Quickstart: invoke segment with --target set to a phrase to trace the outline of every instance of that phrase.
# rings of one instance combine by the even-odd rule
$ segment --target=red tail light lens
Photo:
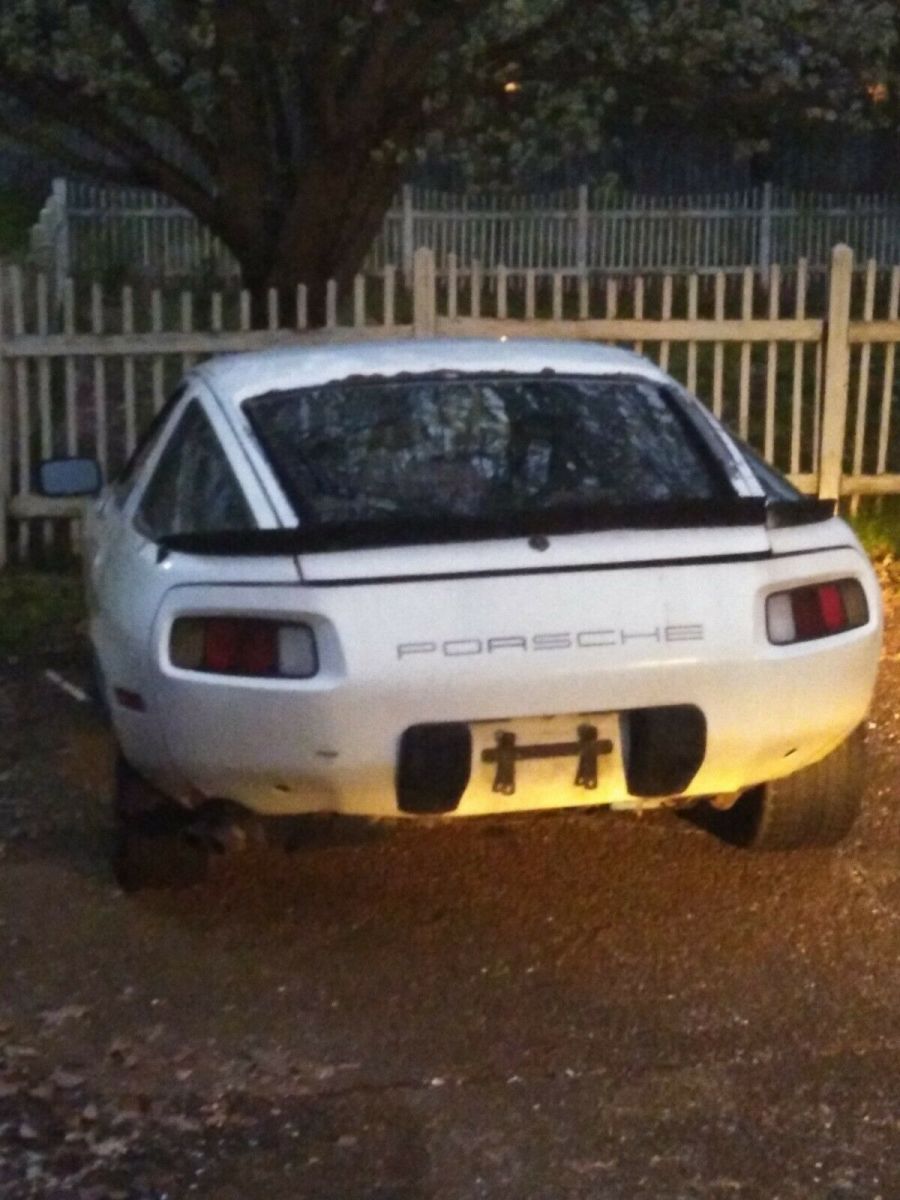
[[[203,666],[210,671],[248,675],[269,675],[275,673],[277,665],[277,625],[264,621],[222,618],[205,621]]]
[[[774,645],[785,645],[818,639],[863,626],[868,622],[869,612],[864,590],[857,579],[845,579],[802,587],[769,595],[766,602],[766,621],[768,638]]]
[[[284,623],[262,619],[230,617],[178,618],[173,625],[170,641],[170,657],[173,665],[188,670],[237,676],[307,678],[318,673],[318,660],[314,635],[309,626],[297,623]]]

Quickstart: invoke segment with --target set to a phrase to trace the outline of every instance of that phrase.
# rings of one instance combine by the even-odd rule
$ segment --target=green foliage
[[[0,572],[0,656],[28,656],[36,654],[70,653],[78,649],[83,639],[81,631],[84,614],[81,578],[72,573],[40,572],[18,568],[9,568]]]
[[[891,0],[520,0],[181,0],[4,0],[0,10],[0,131],[44,148],[84,172],[161,189],[190,209],[235,253],[251,286],[349,277],[362,258],[410,158],[431,146],[458,155],[476,177],[552,165],[565,156],[595,149],[622,129],[644,122],[678,128],[699,120],[750,150],[763,146],[775,122],[897,123],[900,8]],[[866,88],[875,81],[888,87],[876,105]]]
[[[445,151],[455,151],[461,167],[493,177],[528,167],[547,170],[564,158],[590,152],[622,131],[644,124],[678,131],[697,123],[731,141],[739,155],[765,150],[775,128],[837,122],[857,128],[896,123],[896,107],[873,104],[866,85],[875,81],[887,82],[890,98],[898,91],[900,9],[884,0],[748,0],[740,5],[724,0],[633,0],[615,7],[586,5],[569,22],[528,46],[505,67],[504,77],[519,80],[519,89],[507,96],[497,89],[489,102],[475,90],[469,97],[465,138],[431,137]]]
[[[850,518],[858,537],[869,554],[876,561],[900,559],[900,497],[884,497],[886,498],[866,501],[857,514]]]

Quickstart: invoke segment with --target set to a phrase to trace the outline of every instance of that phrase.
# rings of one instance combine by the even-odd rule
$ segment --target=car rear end
[[[450,373],[397,382],[275,390],[246,405],[262,458],[297,509],[299,527],[241,539],[174,539],[170,549],[197,563],[196,578],[167,592],[153,629],[154,693],[166,737],[166,785],[186,798],[224,798],[264,814],[333,811],[381,816],[428,814],[466,815],[591,804],[637,807],[731,794],[789,774],[823,758],[864,719],[874,683],[880,640],[880,602],[874,573],[848,528],[785,491],[776,495],[737,448],[656,378],[554,379],[555,393],[538,374]],[[253,565],[274,551],[296,557],[297,583],[258,586]],[[214,563],[226,555],[247,565],[242,583],[217,583]]]
[[[628,806],[737,791],[794,771],[824,756],[864,719],[878,662],[877,590],[861,554],[836,522],[817,531],[820,549],[774,554],[761,548],[764,530],[730,531],[717,555],[685,557],[670,541],[671,560],[612,561],[600,541],[590,568],[480,575],[481,546],[461,556],[469,570],[454,578],[309,583],[292,587],[182,587],[168,593],[153,633],[160,674],[157,693],[170,755],[186,785],[205,795],[228,797],[258,812],[341,811],[385,816],[419,812],[476,813],[600,803]],[[309,630],[317,648],[309,679],[244,676],[172,662],[179,623],[226,620],[240,618]],[[789,645],[773,645],[766,615],[769,598],[837,580],[853,580],[862,590],[869,614],[864,625]],[[503,758],[504,738],[515,752]]]

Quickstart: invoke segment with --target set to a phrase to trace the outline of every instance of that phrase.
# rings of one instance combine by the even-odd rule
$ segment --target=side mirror
[[[99,465],[94,459],[84,458],[59,458],[46,460],[39,463],[36,475],[37,490],[41,495],[58,498],[68,498],[96,496],[102,488],[102,475]]]

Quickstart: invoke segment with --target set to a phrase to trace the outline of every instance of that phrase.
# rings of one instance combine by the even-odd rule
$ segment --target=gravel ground
[[[472,1197],[652,1200],[735,1197],[793,1200],[900,1197],[900,746],[900,571],[888,569],[889,633],[871,732],[865,815],[851,839],[837,850],[758,856],[727,847],[678,817],[575,814],[377,830],[334,824],[292,854],[255,849],[220,864],[211,882],[190,892],[125,897],[114,887],[105,864],[109,743],[90,711],[45,680],[48,664],[77,680],[76,663],[9,663],[0,670],[0,1192],[4,1200],[208,1198],[212,1200],[467,1200]]]

